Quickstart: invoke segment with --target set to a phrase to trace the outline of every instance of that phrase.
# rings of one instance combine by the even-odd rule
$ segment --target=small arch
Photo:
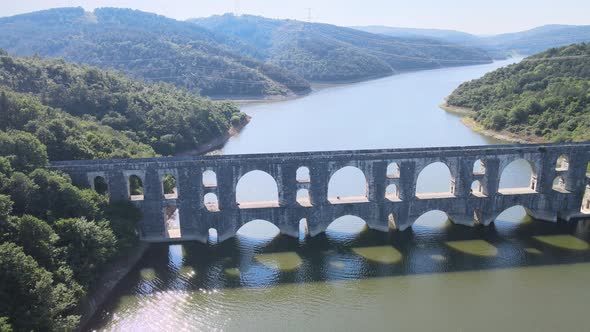
[[[401,201],[399,193],[399,189],[397,185],[395,184],[391,184],[386,187],[385,198],[393,202]]]
[[[135,201],[139,201],[144,200],[144,190],[142,180],[136,175],[133,175],[129,176],[129,186],[130,200]]]
[[[333,204],[358,203],[363,202],[367,202],[368,190],[368,183],[364,174],[359,168],[351,166],[346,166],[335,172],[330,178],[328,185],[328,200]]]
[[[412,224],[412,228],[441,229],[449,225],[450,221],[448,215],[444,212],[440,210],[432,210],[423,214]]]
[[[395,217],[393,213],[390,213],[388,217],[388,225],[389,231],[393,231],[397,230],[397,225],[395,221]]]
[[[399,178],[400,176],[400,168],[398,164],[394,162],[388,165],[386,173],[387,177],[388,178],[392,179]]]
[[[555,191],[565,193],[567,193],[565,179],[564,180],[563,176],[557,176],[554,180],[552,185],[552,189]]]
[[[454,179],[451,174],[449,167],[444,162],[434,162],[422,169],[418,176],[416,183],[416,197],[422,199],[454,197],[455,185]]]
[[[556,171],[567,171],[569,168],[569,158],[565,155],[561,155],[557,158],[556,163]]]
[[[175,205],[169,204],[164,207],[164,215],[165,229],[167,238],[181,238],[181,231],[179,213],[179,208]]]
[[[590,214],[590,185],[586,185],[585,190],[585,191],[582,202],[581,212],[585,214]]]
[[[483,160],[479,159],[474,162],[473,170],[473,174],[476,175],[485,175],[486,169]]]
[[[299,240],[303,240],[309,235],[309,231],[307,219],[306,218],[302,218],[299,222]]]
[[[256,219],[257,220],[252,220],[246,223],[239,228],[236,234],[241,238],[251,239],[256,240],[271,240],[280,234],[280,230],[277,226],[266,220]]]
[[[308,189],[300,189],[297,191],[297,195],[296,199],[299,205],[306,207],[310,207],[312,206],[310,198]]]
[[[208,231],[208,237],[207,239],[209,244],[213,244],[213,245],[218,243],[218,231],[214,228],[210,228]]]
[[[162,185],[164,196],[167,199],[178,199],[177,184],[176,179],[173,175],[169,174],[165,174],[162,178]]]
[[[95,191],[99,194],[103,195],[107,195],[108,193],[108,185],[104,177],[100,176],[96,176],[93,181],[93,186]]]
[[[217,177],[215,172],[211,170],[207,170],[202,173],[202,183],[205,188],[213,188],[217,187]]]
[[[337,238],[340,235],[346,234],[350,235],[354,234],[355,235],[364,231],[367,227],[366,222],[361,218],[356,216],[350,215],[346,215],[338,218],[331,222],[326,229],[326,233],[329,235],[335,235]]]
[[[471,193],[473,196],[480,197],[485,197],[484,193],[483,192],[483,186],[481,182],[482,181],[477,180],[475,181],[473,181],[471,187]]]
[[[302,166],[303,167],[299,167],[296,172],[296,181],[299,183],[310,183],[310,171],[308,167]]]
[[[537,186],[537,177],[532,165],[528,160],[520,158],[515,160],[510,163],[503,169],[500,177],[499,188],[498,192],[505,195],[527,194],[536,192]]]
[[[206,193],[204,197],[204,202],[203,202],[206,209],[211,212],[220,212],[218,199],[216,194],[212,193]]]
[[[279,206],[278,187],[277,183],[271,175],[263,171],[255,170],[247,173],[240,178],[236,186],[236,201],[240,209],[256,208],[277,207]]]

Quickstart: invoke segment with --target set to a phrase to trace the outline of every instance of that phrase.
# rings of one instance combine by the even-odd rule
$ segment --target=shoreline
[[[110,297],[117,286],[129,273],[134,268],[144,255],[151,245],[146,242],[138,241],[137,246],[133,248],[128,252],[117,258],[105,266],[98,281],[96,283],[95,287],[89,290],[87,295],[82,301],[80,306],[81,310],[80,315],[80,320],[75,331],[82,331],[95,317],[98,312]]]
[[[462,123],[473,131],[481,135],[503,141],[514,143],[523,144],[546,143],[547,141],[538,137],[523,136],[505,130],[499,131],[484,128],[483,126],[470,116],[477,114],[476,112],[469,108],[460,107],[448,105],[446,101],[438,107],[443,110],[450,113],[456,114],[461,116],[460,120]]]

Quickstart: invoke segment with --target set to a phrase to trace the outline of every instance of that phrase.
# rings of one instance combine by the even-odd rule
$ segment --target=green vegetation
[[[83,8],[59,8],[0,19],[0,47],[16,55],[23,56],[40,55],[46,57],[62,58],[69,61],[122,71],[130,76],[152,82],[166,82],[208,96],[248,96],[285,95],[310,91],[309,83],[300,77],[281,68],[255,60],[256,50],[235,39],[214,33],[190,23],[178,21],[161,16],[127,9],[105,8],[97,9],[93,12],[85,12]]]
[[[19,130],[31,133],[46,145],[51,160],[63,160],[105,158],[144,157],[160,154],[167,155],[194,148],[213,139],[224,136],[232,125],[232,117],[245,118],[234,105],[226,102],[214,102],[165,84],[149,85],[132,80],[118,74],[91,67],[68,64],[61,60],[44,60],[36,57],[28,58],[11,57],[0,51],[0,130]]]
[[[425,38],[398,38],[373,34],[357,30],[325,24],[311,23],[289,20],[275,20],[262,17],[245,15],[237,16],[228,14],[206,18],[190,20],[191,22],[238,39],[247,44],[252,48],[258,50],[257,58],[290,70],[310,80],[317,81],[336,81],[357,80],[390,75],[395,72],[491,62],[490,58],[485,52],[478,49]]]
[[[0,131],[0,318],[0,331],[56,331],[71,330],[77,325],[79,318],[78,305],[96,280],[98,274],[108,261],[134,246],[137,240],[135,226],[141,217],[141,213],[128,202],[108,204],[108,198],[89,189],[80,189],[72,185],[70,178],[60,173],[47,170],[48,154],[59,142],[50,141],[50,145],[46,146],[32,134],[24,131],[12,130],[8,132]],[[99,150],[91,150],[90,155],[100,155]]]
[[[590,141],[590,44],[582,43],[547,51],[525,59],[520,63],[496,70],[479,79],[464,83],[449,96],[447,103],[452,106],[465,107],[476,111],[475,120],[486,128],[494,130],[506,130],[519,135],[536,137],[555,142],[564,141]]]

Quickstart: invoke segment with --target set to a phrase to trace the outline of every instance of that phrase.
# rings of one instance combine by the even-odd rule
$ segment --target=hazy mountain
[[[528,55],[540,52],[550,48],[564,46],[575,43],[586,42],[590,42],[590,26],[551,25],[546,25],[525,31],[482,38],[483,42],[491,47],[511,52],[514,51],[523,54]]]
[[[125,9],[103,8],[87,13],[81,8],[60,8],[0,19],[0,47],[15,55],[30,55],[37,54],[49,57],[60,57],[70,61],[117,69],[136,77],[151,81],[163,81],[211,96],[240,96],[283,95],[309,90],[309,84],[300,77],[278,67],[263,63],[253,58],[259,56],[256,49],[234,38],[214,33],[190,23],[181,22],[158,15]]]
[[[478,36],[463,32],[454,30],[436,29],[405,28],[381,26],[360,26],[352,28],[367,32],[386,35],[395,37],[414,38],[431,38],[438,39],[460,44],[477,44],[481,41]]]
[[[525,55],[529,55],[543,51],[553,47],[565,46],[570,44],[590,41],[590,26],[552,25],[546,25],[525,31],[489,36],[478,36],[471,34],[454,30],[401,28],[380,26],[354,27],[363,31],[397,37],[417,37],[434,38],[443,41],[448,42],[485,49],[490,54],[496,57],[503,56],[516,52]]]
[[[356,80],[389,75],[396,72],[491,62],[491,58],[483,50],[426,38],[397,38],[365,32],[349,28],[317,23],[308,23],[292,20],[277,20],[256,16],[238,16],[226,15],[188,20],[216,32],[238,38],[260,52],[258,58],[295,72],[310,80],[319,81],[333,81]]]

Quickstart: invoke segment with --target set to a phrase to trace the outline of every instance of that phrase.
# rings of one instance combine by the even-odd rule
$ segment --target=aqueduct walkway
[[[466,225],[489,224],[503,211],[516,205],[524,206],[528,214],[537,219],[551,221],[590,216],[590,182],[586,174],[590,153],[590,143],[564,143],[560,144],[510,145],[346,151],[263,154],[181,157],[114,160],[69,161],[52,163],[52,168],[69,174],[76,185],[94,188],[97,179],[105,180],[111,200],[131,200],[144,212],[140,226],[141,238],[147,241],[170,241],[165,220],[171,208],[178,213],[180,222],[179,240],[195,240],[206,242],[211,228],[217,230],[219,242],[232,237],[242,225],[257,219],[267,220],[277,226],[281,233],[291,236],[299,236],[299,220],[306,219],[309,235],[314,236],[324,231],[333,220],[345,215],[353,215],[364,219],[370,228],[383,231],[393,228],[403,230],[411,226],[421,215],[432,210],[443,210],[453,222]],[[274,202],[257,202],[239,205],[236,201],[236,188],[241,177],[254,170],[264,171],[275,179],[278,189],[278,200]],[[361,170],[366,177],[367,191],[366,197],[328,197],[328,182],[339,169],[351,165]],[[451,173],[449,192],[416,194],[417,177],[426,166],[437,162],[445,163]],[[520,159],[528,161],[533,170],[529,187],[505,191],[499,190],[500,175],[511,162]],[[137,177],[143,186],[143,196],[130,196],[130,177]],[[167,173],[175,177],[177,190],[173,193],[164,193],[163,179]],[[304,166],[309,172],[309,178],[297,179],[297,171]],[[214,171],[216,179],[209,182],[202,180],[205,171]],[[208,192],[216,195],[219,203],[205,203],[205,196]],[[297,200],[297,190],[308,190],[308,200]],[[474,172],[474,164],[481,162],[485,166]],[[393,183],[397,190],[386,193],[386,188]],[[476,180],[479,185],[475,191],[471,188]]]

